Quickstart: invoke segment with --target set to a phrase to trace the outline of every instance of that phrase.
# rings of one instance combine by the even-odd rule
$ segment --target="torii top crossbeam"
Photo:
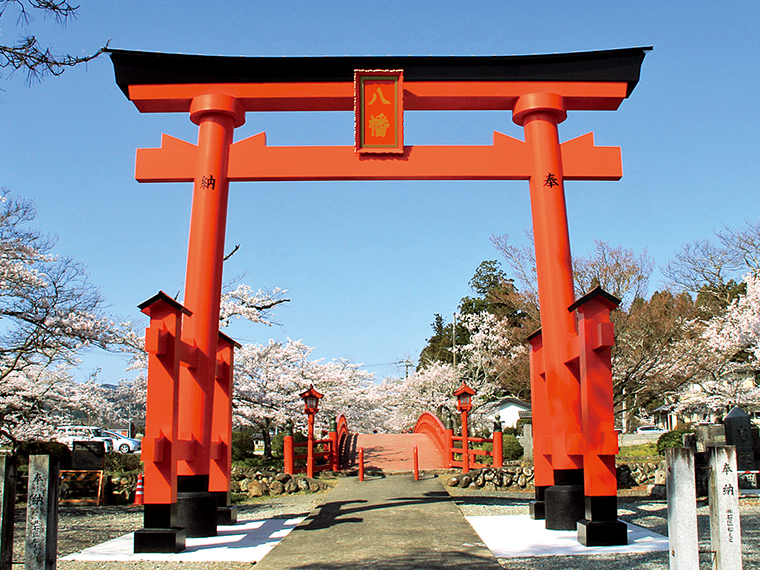
[[[629,96],[638,82],[642,62],[648,47],[563,54],[516,56],[398,56],[332,57],[235,57],[168,54],[120,50],[110,50],[118,85],[141,112],[188,112],[193,96],[208,92],[211,86],[240,99],[247,111],[353,111],[354,88],[353,77],[356,69],[404,69],[405,106],[406,110],[508,110],[513,108],[519,95],[537,90],[546,91],[548,82],[554,84],[551,90],[563,96],[567,110],[615,110],[624,98]]]
[[[513,110],[516,122],[524,111],[546,104],[529,99],[535,93],[553,93],[552,108],[559,106],[562,113],[573,110],[615,110],[635,87],[647,47],[581,53],[525,56],[451,57],[438,56],[362,57],[226,57],[168,54],[113,50],[110,54],[114,64],[117,84],[141,112],[193,112],[192,103],[207,94],[220,94],[235,100],[238,127],[247,111],[350,111],[356,108],[355,70],[403,69],[399,123],[405,110]],[[523,142],[495,132],[493,146],[403,146],[403,140],[397,148],[398,154],[358,155],[354,146],[267,147],[263,133],[231,145],[227,178],[231,181],[297,180],[490,179],[526,179],[530,178],[530,151]],[[195,146],[165,135],[161,149],[138,150],[136,178],[142,182],[190,182],[194,178]],[[594,147],[591,135],[563,144],[564,179],[615,180],[622,176],[619,149]]]

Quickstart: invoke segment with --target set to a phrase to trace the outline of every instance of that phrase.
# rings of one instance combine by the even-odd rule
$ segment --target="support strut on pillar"
[[[614,427],[614,413],[611,359],[611,349],[614,344],[614,327],[610,319],[610,312],[618,307],[621,302],[598,287],[568,307],[569,312],[578,312],[578,342],[580,371],[582,423],[584,438],[584,518],[577,523],[578,541],[587,546],[606,546],[627,544],[627,525],[617,518],[617,482],[615,457],[618,452],[618,439]]]
[[[134,535],[134,553],[173,553],[185,550],[186,532],[177,522],[177,464],[178,438],[177,423],[179,414],[178,393],[179,361],[183,349],[181,341],[182,318],[188,311],[179,303],[163,292],[158,294],[140,305],[140,310],[151,318],[150,325],[146,331],[145,346],[148,356],[148,375],[146,417],[146,434],[142,441],[142,459],[145,465],[144,528],[137,530]]]
[[[549,414],[545,372],[543,361],[543,342],[540,329],[528,337],[530,366],[531,390],[531,409],[533,436],[534,477],[535,498],[529,505],[531,518],[535,520],[545,520],[545,491],[554,484],[554,474],[551,462],[551,430]]]
[[[212,425],[212,441],[209,486],[209,491],[215,495],[217,500],[217,525],[234,525],[237,520],[237,509],[231,505],[231,450],[232,428],[232,404],[233,382],[234,350],[241,345],[223,333],[219,333],[218,348],[213,406],[214,410]]]

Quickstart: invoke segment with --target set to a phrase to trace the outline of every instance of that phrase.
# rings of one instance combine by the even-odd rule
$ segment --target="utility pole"
[[[456,373],[456,331],[457,317],[456,313],[453,313],[452,339],[452,349],[453,363],[453,367]]]
[[[408,380],[408,376],[409,368],[415,364],[412,361],[407,358],[396,363],[404,366],[405,370],[405,380]]]

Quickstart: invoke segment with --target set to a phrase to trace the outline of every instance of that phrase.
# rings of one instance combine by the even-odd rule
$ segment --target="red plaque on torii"
[[[356,70],[354,74],[355,140],[355,149],[357,153],[368,153],[375,154],[384,153],[399,154],[404,152],[403,137],[403,70]]]
[[[318,180],[529,180],[542,325],[541,336],[532,339],[533,395],[537,503],[546,495],[547,527],[550,522],[550,489],[572,492],[578,485],[587,498],[587,538],[609,540],[604,534],[620,525],[609,519],[616,496],[596,479],[615,465],[607,459],[616,446],[615,437],[593,438],[582,431],[596,425],[608,430],[610,409],[602,420],[591,416],[600,410],[583,408],[591,391],[581,391],[581,369],[592,364],[602,382],[610,381],[605,369],[611,329],[604,316],[590,316],[602,295],[577,307],[573,288],[571,256],[564,194],[564,180],[617,180],[623,175],[619,147],[595,147],[592,133],[560,144],[557,126],[571,110],[615,110],[636,86],[647,47],[593,52],[529,56],[451,57],[352,57],[288,58],[195,56],[111,50],[118,85],[141,112],[185,112],[200,127],[197,145],[164,135],[161,148],[137,150],[136,178],[142,182],[194,182],[181,346],[193,356],[192,363],[179,365],[179,426],[169,434],[161,432],[162,443],[176,451],[177,472],[165,471],[159,463],[150,471],[165,478],[179,477],[190,486],[224,495],[230,478],[219,451],[227,448],[226,434],[214,430],[214,399],[219,341],[218,318],[229,181]],[[243,124],[248,111],[355,111],[357,119],[353,146],[268,147],[264,132],[233,144],[233,130]],[[525,142],[495,131],[492,146],[408,146],[403,142],[403,111],[512,110],[513,121],[524,128]],[[579,329],[578,321],[605,329],[605,344]],[[595,454],[606,459],[594,463],[595,477],[584,479],[583,467]],[[163,505],[173,501],[169,486],[155,502]],[[578,344],[587,343],[602,356],[594,356]],[[152,480],[146,475],[146,497]],[[147,435],[147,448],[157,448]]]

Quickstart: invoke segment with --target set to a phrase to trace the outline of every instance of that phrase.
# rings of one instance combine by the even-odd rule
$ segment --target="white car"
[[[669,430],[667,430],[658,426],[652,425],[641,425],[636,431],[637,434],[660,434],[665,433]]]
[[[112,431],[103,429],[102,431],[105,435],[113,440],[114,447],[118,452],[126,454],[127,453],[132,453],[141,450],[141,440],[127,437]]]
[[[59,430],[58,440],[65,444],[72,450],[74,441],[103,441],[106,453],[114,451],[114,441],[99,428],[91,426],[64,426],[57,429]]]

